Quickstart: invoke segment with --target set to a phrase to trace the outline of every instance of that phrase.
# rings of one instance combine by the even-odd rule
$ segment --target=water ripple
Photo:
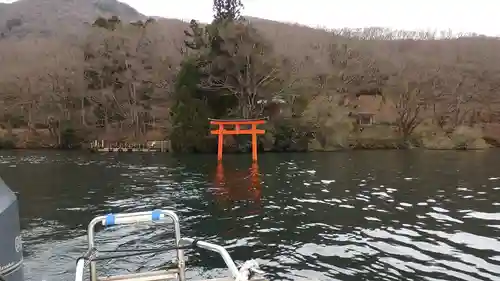
[[[162,156],[54,154],[42,152],[22,153],[0,155],[0,172],[19,194],[25,247],[27,280],[69,280],[73,274],[74,260],[85,248],[85,226],[93,216],[113,212],[149,210],[155,208],[175,209],[182,218],[182,234],[223,244],[238,263],[253,257],[260,262],[271,280],[500,280],[500,196],[495,158],[489,162],[475,154],[415,155],[408,159],[395,152],[341,154],[262,156],[258,176],[248,172],[248,165],[241,161],[226,165],[223,172],[197,158],[175,158]],[[97,233],[97,242],[108,248],[172,245],[172,229],[170,225],[145,224],[138,226],[117,227]],[[165,266],[175,258],[174,252],[105,262],[100,272],[115,273],[144,270]],[[187,277],[211,278],[225,273],[223,262],[204,252],[187,251],[189,269]],[[381,157],[388,160],[380,164]]]

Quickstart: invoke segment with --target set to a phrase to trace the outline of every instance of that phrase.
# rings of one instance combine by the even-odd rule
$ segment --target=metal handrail
[[[227,267],[233,278],[238,278],[240,274],[238,269],[236,265],[231,257],[225,248],[219,245],[203,241],[199,241],[191,238],[182,238],[181,240],[181,244],[191,244],[195,243],[195,246],[214,252],[218,253],[223,259]]]
[[[95,248],[95,235],[94,237],[95,226],[99,223],[106,227],[115,225],[136,223],[143,222],[152,222],[159,221],[167,217],[171,219],[174,225],[175,239],[175,243],[176,247],[180,247],[181,236],[179,219],[175,212],[168,210],[153,210],[155,211],[150,211],[118,214],[107,214],[109,215],[95,217],[88,225],[88,247],[89,251]],[[179,280],[184,281],[185,279],[185,264],[184,251],[181,249],[177,249],[177,260],[179,271]],[[90,261],[90,273],[91,281],[97,281],[97,278],[95,261]],[[77,265],[77,271],[78,269],[78,263]]]
[[[241,274],[233,260],[225,248],[219,245],[203,241],[199,241],[191,238],[181,238],[179,218],[173,211],[165,210],[153,210],[155,211],[117,214],[110,214],[103,216],[99,216],[92,219],[88,226],[88,255],[95,252],[95,227],[99,222],[104,226],[108,226],[124,224],[128,224],[142,222],[159,221],[167,217],[171,218],[174,225],[175,239],[175,245],[177,253],[177,258],[179,273],[179,281],[185,281],[185,263],[183,247],[190,244],[196,247],[202,248],[219,254],[223,259],[231,275],[235,280],[239,280]],[[86,255],[77,261],[75,276],[75,281],[83,281],[84,272],[86,265],[86,261],[89,260],[90,277],[91,281],[97,281],[96,266],[96,262]]]

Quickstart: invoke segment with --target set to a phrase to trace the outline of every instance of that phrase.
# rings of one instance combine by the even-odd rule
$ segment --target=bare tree
[[[425,118],[426,112],[428,108],[430,94],[434,89],[433,77],[426,72],[421,70],[418,64],[412,63],[406,63],[399,66],[399,70],[395,76],[393,76],[390,82],[389,90],[396,101],[395,105],[397,113],[397,118],[396,123],[399,131],[403,139],[406,140],[410,137],[415,129]]]
[[[416,87],[410,83],[406,83],[406,87],[402,88],[400,95],[397,101],[396,106],[398,117],[396,121],[399,131],[404,139],[407,140],[410,135],[412,134],[415,129],[423,120],[422,116],[422,112],[425,107],[425,103],[423,99],[421,90]]]

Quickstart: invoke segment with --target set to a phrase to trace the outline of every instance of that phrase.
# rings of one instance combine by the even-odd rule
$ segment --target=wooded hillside
[[[93,23],[97,17],[105,17],[118,16],[124,21],[128,22],[147,19],[146,17],[138,12],[133,8],[116,0],[19,0],[10,4],[0,3],[0,32],[3,38],[23,38],[29,35],[38,37],[63,36],[67,37],[84,34],[86,27],[85,23]]]
[[[37,147],[75,147],[95,139],[114,141],[136,141],[169,139],[177,151],[211,151],[215,149],[215,139],[209,135],[208,118],[270,118],[261,144],[265,150],[283,151],[332,150],[347,148],[391,148],[416,147],[454,149],[484,148],[500,142],[499,87],[500,83],[500,43],[497,39],[468,34],[453,39],[447,35],[368,28],[361,30],[323,30],[253,18],[243,18],[239,15],[240,3],[234,0],[214,0],[215,21],[206,25],[194,21],[190,23],[169,19],[149,20],[128,6],[113,0],[100,1],[72,0],[22,0],[13,4],[0,6],[0,20],[6,20],[0,46],[0,60],[2,67],[0,78],[0,146]],[[244,150],[248,141],[244,137],[227,140],[228,150]],[[79,16],[74,16],[74,7],[78,7]],[[28,16],[43,12],[43,17]]]

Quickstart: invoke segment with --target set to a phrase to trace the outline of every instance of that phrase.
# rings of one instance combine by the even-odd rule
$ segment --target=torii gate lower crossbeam
[[[211,130],[211,134],[218,135],[218,153],[217,158],[219,162],[222,161],[223,149],[224,140],[223,142],[224,135],[238,135],[243,134],[252,135],[252,159],[255,163],[257,160],[257,135],[265,134],[265,130],[257,129],[257,125],[265,124],[266,120],[264,119],[243,119],[229,120],[213,119],[209,119],[211,125],[217,125],[219,129]],[[251,126],[251,128],[242,129],[241,125],[247,126]],[[234,129],[227,129],[227,126],[234,126]]]

